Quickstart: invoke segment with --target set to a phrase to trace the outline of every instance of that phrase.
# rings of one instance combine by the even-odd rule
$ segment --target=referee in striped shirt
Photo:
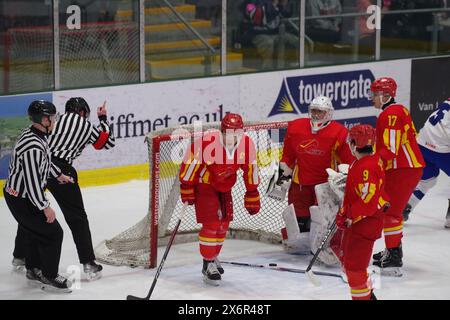
[[[31,103],[28,109],[28,114],[33,123],[31,127],[25,130],[18,139],[13,151],[9,166],[9,174],[4,189],[5,200],[11,212],[18,223],[22,238],[21,242],[27,269],[27,278],[37,282],[45,288],[55,289],[61,291],[70,292],[70,282],[65,278],[58,275],[58,271],[63,237],[63,231],[55,217],[55,213],[50,204],[44,192],[48,177],[52,176],[62,184],[70,180],[67,176],[63,175],[59,169],[51,163],[51,155],[47,140],[49,134],[53,129],[55,124],[56,108],[51,102],[39,100]]]
[[[109,149],[115,147],[115,140],[107,121],[106,102],[96,110],[100,124],[95,127],[89,120],[90,108],[87,102],[82,97],[75,97],[68,100],[65,106],[65,112],[56,123],[55,129],[49,138],[49,144],[53,162],[64,174],[73,178],[74,183],[61,184],[55,179],[49,179],[47,187],[53,195],[62,211],[66,221],[72,233],[79,259],[88,280],[94,280],[101,277],[102,266],[96,263],[89,224],[84,206],[76,169],[72,165],[73,161],[79,156],[87,145],[92,144],[96,150]],[[16,259],[22,256],[22,236],[19,228],[16,238],[16,246],[13,254]]]

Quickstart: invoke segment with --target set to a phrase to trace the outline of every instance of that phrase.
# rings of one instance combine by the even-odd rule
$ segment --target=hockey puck
[[[275,263],[270,263],[269,266],[277,266],[277,264]]]

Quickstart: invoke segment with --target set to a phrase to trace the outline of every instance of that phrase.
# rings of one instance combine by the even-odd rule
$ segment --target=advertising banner
[[[391,61],[306,69],[284,72],[265,73],[242,76],[240,88],[241,92],[240,105],[244,113],[248,112],[248,118],[255,121],[257,117],[266,116],[268,121],[273,120],[290,120],[307,115],[309,103],[318,95],[325,95],[331,98],[335,109],[334,118],[348,124],[362,122],[374,124],[378,113],[366,96],[372,82],[375,78],[386,76],[394,78],[398,84],[397,101],[409,107],[411,64],[410,60]]]
[[[98,124],[96,109],[106,101],[109,122],[116,139],[116,146],[110,150],[96,150],[89,146],[76,161],[75,166],[80,169],[92,169],[146,163],[148,159],[148,150],[145,141],[145,136],[150,132],[192,123],[195,121],[212,122],[221,120],[226,111],[238,111],[239,101],[239,77],[218,77],[205,79],[176,81],[147,84],[119,86],[54,92],[53,100],[59,111],[63,112],[65,102],[71,97],[83,96],[91,107],[90,122]]]
[[[446,57],[442,58],[436,58],[418,59],[412,60],[411,87],[411,114],[417,130],[420,130],[423,126],[429,115],[435,111],[438,105],[446,99],[450,97],[450,77],[448,71],[450,68],[450,57]]]
[[[52,99],[52,93],[40,93],[38,94],[31,94],[0,97],[0,180],[6,179],[8,175],[8,169],[11,153],[16,142],[25,127],[29,126],[31,123],[28,118],[28,107],[32,101],[41,99],[51,101]]]
[[[227,112],[241,113],[245,121],[273,121],[290,120],[307,116],[308,107],[314,97],[320,95],[325,95],[331,97],[335,109],[334,118],[348,126],[360,123],[369,123],[375,126],[377,110],[372,107],[367,95],[371,83],[376,77],[387,76],[393,77],[399,85],[397,101],[408,106],[410,102],[411,59],[402,60],[285,71],[152,83],[73,90],[57,91],[45,98],[53,101],[59,112],[63,113],[65,102],[71,97],[83,97],[91,107],[90,121],[98,125],[96,109],[106,101],[110,126],[116,138],[116,147],[110,150],[96,150],[89,145],[75,163],[77,169],[89,169],[106,168],[147,163],[148,153],[144,138],[150,132],[192,123],[196,121],[211,122],[220,121]],[[5,97],[0,97],[1,111],[1,121],[7,119],[9,110],[15,105],[23,114],[29,103],[10,100]],[[30,99],[38,95],[27,95]],[[6,102],[9,108],[2,108]],[[8,160],[2,158],[3,163]]]

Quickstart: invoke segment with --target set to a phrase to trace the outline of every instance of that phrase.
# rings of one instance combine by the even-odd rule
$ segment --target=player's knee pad
[[[213,260],[217,257],[218,247],[222,245],[223,241],[218,240],[217,232],[220,228],[221,224],[220,222],[215,222],[213,223],[207,223],[203,224],[201,229],[199,233],[199,245],[201,254],[205,260]]]
[[[402,221],[403,219],[403,217],[401,216],[385,215],[384,218],[384,231],[386,231],[385,229],[390,228],[399,227],[403,225]]]
[[[345,272],[347,276],[349,286],[353,288],[362,287],[363,287],[370,284],[370,279],[368,274],[367,269],[354,270],[350,270],[346,268],[345,267]]]

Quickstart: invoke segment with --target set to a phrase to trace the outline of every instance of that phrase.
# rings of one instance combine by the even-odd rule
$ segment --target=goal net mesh
[[[149,134],[146,139],[148,145],[150,178],[149,207],[148,214],[140,221],[111,239],[103,241],[96,247],[96,258],[106,264],[152,267],[156,267],[156,253],[157,245],[165,245],[178,220],[182,206],[180,196],[178,175],[181,162],[187,148],[193,140],[202,134],[191,125],[165,130]],[[287,122],[275,122],[273,123],[247,123],[245,127],[246,132],[254,142],[257,151],[261,182],[258,188],[261,195],[261,211],[255,216],[249,215],[244,206],[245,187],[241,170],[238,174],[237,182],[232,190],[234,213],[227,237],[277,243],[281,242],[281,228],[285,225],[280,214],[287,207],[287,199],[283,202],[271,199],[265,195],[271,177],[278,168],[277,163],[281,155],[283,138],[287,127]],[[197,241],[197,233],[202,225],[196,223],[194,206],[188,206],[180,226],[174,243],[181,243]],[[203,131],[213,128],[220,128],[218,123],[201,127]]]

